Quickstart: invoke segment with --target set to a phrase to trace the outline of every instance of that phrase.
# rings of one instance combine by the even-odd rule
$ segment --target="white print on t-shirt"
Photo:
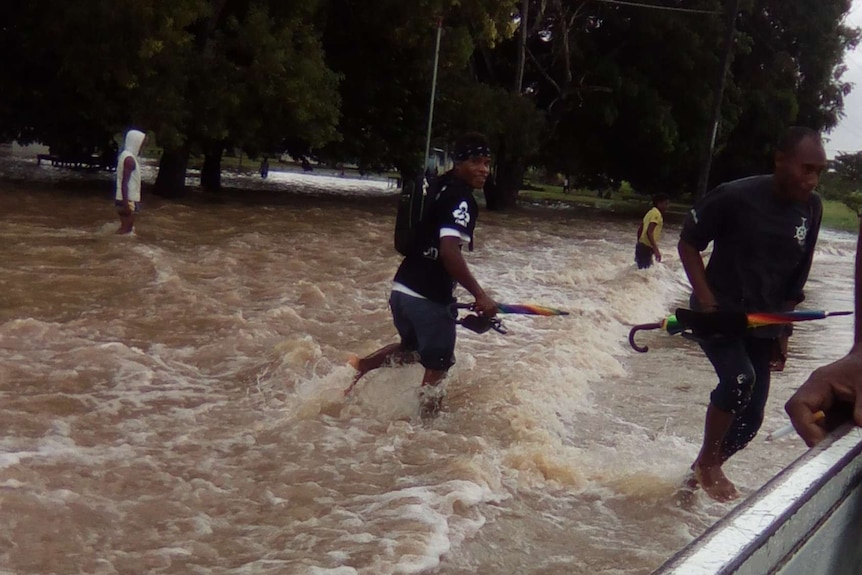
[[[470,221],[470,217],[468,205],[466,201],[462,201],[456,209],[451,213],[455,219],[456,223],[466,228]]]
[[[801,220],[801,226],[796,227],[795,238],[798,242],[800,246],[804,248],[809,228],[806,224],[807,218],[802,217]]]

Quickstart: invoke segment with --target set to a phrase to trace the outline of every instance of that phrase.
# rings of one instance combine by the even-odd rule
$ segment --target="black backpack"
[[[424,219],[431,210],[433,203],[446,186],[441,184],[441,178],[435,178],[430,182],[424,176],[420,176],[413,181],[405,181],[400,194],[394,234],[394,246],[399,253],[406,256],[416,253],[421,246],[417,245]]]

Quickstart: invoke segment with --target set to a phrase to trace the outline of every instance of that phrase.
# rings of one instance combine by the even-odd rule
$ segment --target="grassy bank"
[[[652,207],[651,199],[645,196],[633,195],[625,196],[618,192],[612,192],[610,197],[599,197],[595,191],[576,189],[564,194],[559,186],[552,186],[536,185],[537,190],[531,189],[519,191],[519,201],[523,203],[530,203],[548,205],[567,205],[623,215],[628,215],[639,218]],[[689,203],[672,202],[669,211],[672,215],[682,215],[690,209]]]
[[[550,186],[536,185],[537,190],[529,189],[520,191],[519,202],[553,205],[565,204],[577,207],[640,217],[651,207],[650,199],[640,196],[624,197],[620,192],[613,192],[610,198],[599,198],[596,192],[587,190],[575,190],[564,194],[559,186]],[[840,201],[824,200],[823,227],[830,229],[856,232],[859,227],[859,220],[855,213]],[[673,215],[682,216],[691,208],[691,203],[672,201],[669,211]]]
[[[855,212],[839,201],[831,200],[824,200],[823,227],[836,230],[842,230],[852,232],[856,232],[859,228],[859,219]]]

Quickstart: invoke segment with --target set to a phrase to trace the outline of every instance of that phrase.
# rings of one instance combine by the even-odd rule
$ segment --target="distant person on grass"
[[[118,234],[130,234],[134,229],[135,214],[140,213],[141,201],[141,174],[139,157],[144,145],[146,136],[143,132],[133,129],[126,132],[124,147],[117,160],[115,206],[120,219],[120,226],[116,232]]]
[[[478,208],[473,192],[484,187],[490,171],[490,150],[487,139],[482,134],[470,133],[459,138],[454,145],[454,168],[434,181],[429,189],[429,198],[435,198],[422,222],[415,250],[404,258],[395,276],[389,302],[394,324],[400,338],[400,342],[390,344],[363,358],[353,357],[350,362],[357,371],[348,392],[367,372],[381,367],[384,363],[405,364],[419,361],[425,369],[420,396],[420,416],[431,417],[438,413],[443,399],[439,385],[455,361],[456,322],[448,307],[456,301],[453,295],[455,284],[460,283],[475,299],[475,311],[479,316],[490,318],[497,314],[497,304],[485,292],[470,271],[462,255],[463,245],[472,246]]]
[[[827,162],[820,134],[808,128],[792,127],[785,132],[776,149],[773,174],[745,178],[721,185],[700,199],[685,219],[678,246],[680,259],[692,286],[691,308],[703,312],[738,312],[747,313],[789,311],[805,299],[803,290],[809,275],[822,216],[822,201],[814,191]],[[719,381],[712,393],[706,414],[702,447],[692,467],[695,480],[713,500],[728,501],[739,497],[735,486],[723,473],[722,464],[755,437],[762,423],[769,390],[772,370],[783,369],[782,345],[789,334],[785,326],[773,325],[749,329],[744,336],[703,338],[700,345],[713,366]],[[714,248],[706,266],[701,255],[711,241]]]
[[[653,206],[644,216],[637,233],[638,238],[635,251],[635,260],[639,269],[645,269],[652,266],[654,255],[657,262],[662,262],[662,255],[658,245],[663,227],[663,217],[669,207],[670,201],[666,194],[656,194],[653,198]]]

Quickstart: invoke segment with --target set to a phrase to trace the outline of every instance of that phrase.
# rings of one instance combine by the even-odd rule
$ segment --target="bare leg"
[[[447,372],[444,370],[432,370],[426,368],[423,376],[422,385],[423,390],[420,394],[420,417],[425,418],[437,417],[441,408],[443,397],[439,390],[430,388],[435,388],[441,383]]]
[[[699,454],[692,466],[696,480],[710,497],[718,501],[724,502],[736,499],[739,495],[734,485],[724,474],[721,468],[723,461],[721,447],[724,439],[734,420],[734,414],[719,409],[710,403],[707,411],[705,424],[703,445]]]
[[[120,226],[116,232],[116,234],[128,234],[132,232],[134,227],[134,215],[131,214],[127,215],[120,215],[121,222]]]
[[[368,372],[378,368],[388,361],[398,365],[412,363],[416,360],[415,353],[403,350],[400,343],[394,343],[383,347],[364,358],[352,357],[348,361],[357,371],[352,383],[345,391],[343,395],[348,395],[360,379]]]

